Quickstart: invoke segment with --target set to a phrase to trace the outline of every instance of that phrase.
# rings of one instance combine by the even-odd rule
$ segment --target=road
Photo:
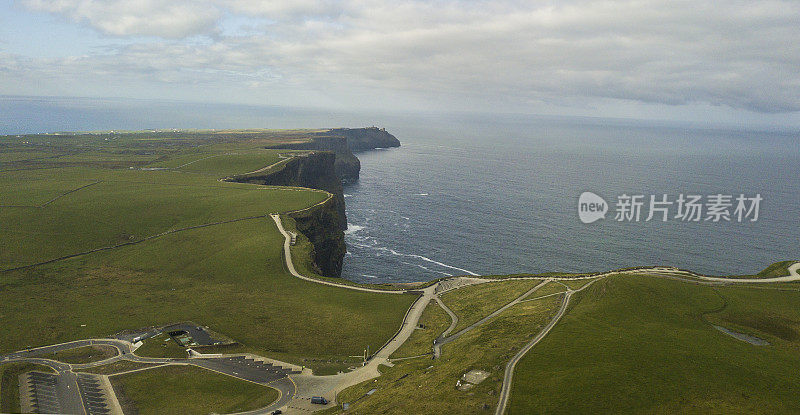
[[[70,414],[87,414],[90,404],[78,383],[78,377],[74,371],[98,366],[120,360],[163,365],[192,365],[247,381],[273,387],[281,393],[279,399],[267,407],[248,412],[248,414],[265,414],[286,405],[295,395],[295,384],[287,376],[294,374],[300,374],[298,370],[288,369],[270,362],[263,362],[247,355],[237,355],[209,358],[204,357],[192,358],[155,358],[138,356],[132,353],[132,344],[128,341],[116,339],[86,339],[20,351],[0,356],[0,363],[25,361],[50,367],[56,371],[55,398],[60,412]],[[92,345],[104,345],[116,348],[119,354],[114,357],[100,361],[83,364],[69,364],[38,356],[47,356],[57,352]]]

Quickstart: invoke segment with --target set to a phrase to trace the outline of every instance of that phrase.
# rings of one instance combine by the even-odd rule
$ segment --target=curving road
[[[268,406],[257,410],[246,412],[247,415],[267,414],[286,405],[294,396],[296,391],[295,383],[287,375],[296,373],[278,366],[253,364],[246,355],[229,355],[221,357],[173,358],[158,358],[138,356],[132,353],[132,343],[117,339],[86,339],[24,350],[0,356],[0,363],[23,362],[37,363],[52,368],[56,373],[56,396],[62,413],[79,414],[89,413],[83,400],[77,377],[74,371],[103,365],[121,360],[162,365],[192,365],[250,382],[256,383],[271,387],[279,391],[279,399]],[[38,356],[48,355],[56,352],[94,345],[103,345],[113,347],[118,350],[118,355],[108,359],[84,364],[70,364]]]

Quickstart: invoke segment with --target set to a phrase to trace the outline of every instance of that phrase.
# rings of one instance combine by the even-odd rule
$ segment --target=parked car
[[[323,397],[316,396],[311,398],[311,403],[314,404],[319,404],[324,405],[328,404],[328,400],[327,399]]]

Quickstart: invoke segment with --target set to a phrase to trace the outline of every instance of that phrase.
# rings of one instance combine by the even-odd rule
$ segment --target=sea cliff
[[[382,148],[398,147],[401,145],[399,140],[394,136],[386,131],[384,128],[371,127],[369,128],[335,128],[321,134],[345,137],[350,151],[361,151]]]
[[[295,157],[285,162],[278,170],[231,177],[229,181],[267,185],[294,186],[325,190],[333,196],[325,202],[312,208],[287,214],[296,221],[298,231],[303,233],[313,245],[312,259],[320,275],[338,278],[341,274],[342,263],[346,250],[343,231],[346,227],[346,219],[342,183],[334,168],[335,154],[327,151],[318,151]]]
[[[311,243],[313,247],[311,255],[315,271],[326,277],[340,277],[343,260],[346,250],[343,232],[347,226],[343,188],[343,183],[357,181],[360,170],[360,162],[352,152],[378,148],[395,147],[400,145],[398,140],[383,129],[373,127],[354,129],[341,128],[316,132],[308,141],[280,144],[270,147],[300,150],[317,150],[302,155],[298,155],[269,171],[231,177],[230,181],[268,185],[294,186],[325,190],[333,196],[325,202],[312,208],[286,214],[296,221],[297,231],[302,233]]]
[[[352,183],[358,180],[360,171],[360,162],[353,152],[362,151],[379,148],[399,147],[400,143],[398,139],[384,129],[375,127],[368,128],[339,128],[321,131],[313,134],[306,142],[281,143],[269,147],[300,150],[314,150],[331,151],[336,155],[334,165],[335,171],[343,183]]]

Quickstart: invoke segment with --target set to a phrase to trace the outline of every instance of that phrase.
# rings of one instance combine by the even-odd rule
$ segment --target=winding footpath
[[[559,309],[556,314],[542,330],[512,358],[506,365],[502,387],[495,413],[497,415],[501,415],[505,412],[510,395],[514,370],[519,360],[549,333],[559,320],[565,315],[571,298],[573,293],[581,291],[587,288],[603,277],[601,277],[586,284],[577,290],[568,289],[565,293]]]
[[[283,247],[285,263],[291,275],[295,277],[303,280],[325,285],[349,289],[360,291],[377,293],[398,294],[404,294],[408,290],[385,290],[368,288],[364,287],[333,282],[305,276],[299,273],[296,269],[293,262],[291,254],[291,236],[284,228],[279,214],[270,214],[279,231],[284,237],[284,245]],[[328,199],[317,204],[318,205],[326,202]]]

